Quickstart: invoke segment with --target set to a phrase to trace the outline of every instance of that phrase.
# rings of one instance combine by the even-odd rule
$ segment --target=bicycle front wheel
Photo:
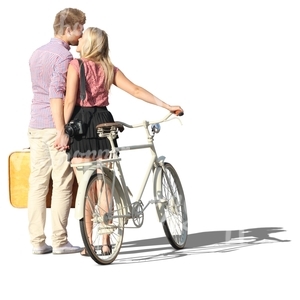
[[[119,253],[122,244],[124,232],[124,208],[122,194],[119,182],[116,177],[113,187],[113,176],[109,170],[108,170],[102,174],[95,174],[91,177],[87,187],[84,203],[84,216],[80,221],[80,229],[86,253],[97,263],[103,265],[111,264],[115,260]]]
[[[186,243],[188,234],[188,222],[186,202],[181,182],[177,173],[173,166],[169,163],[164,163],[164,167],[159,171],[154,179],[154,196],[156,200],[156,207],[159,219],[162,223],[165,234],[172,247],[178,250],[183,249]]]

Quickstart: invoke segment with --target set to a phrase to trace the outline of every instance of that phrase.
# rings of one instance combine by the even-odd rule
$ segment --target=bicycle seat
[[[96,129],[103,129],[105,131],[113,131],[118,129],[121,133],[124,129],[124,126],[120,123],[116,122],[112,122],[110,123],[106,123],[98,124],[96,127]]]

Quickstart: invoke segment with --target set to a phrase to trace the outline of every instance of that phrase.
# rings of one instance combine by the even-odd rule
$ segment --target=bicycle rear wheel
[[[122,194],[117,178],[115,178],[115,185],[113,188],[113,176],[108,169],[102,174],[95,174],[91,177],[86,190],[84,204],[84,216],[80,221],[80,229],[86,253],[97,263],[103,265],[111,264],[117,257],[121,248],[124,234],[124,208]]]
[[[172,247],[178,250],[183,249],[186,243],[188,234],[188,222],[186,202],[183,189],[178,175],[173,166],[169,163],[164,163],[164,167],[159,171],[154,179],[154,196],[157,201],[156,207],[159,218],[162,223],[165,234]]]

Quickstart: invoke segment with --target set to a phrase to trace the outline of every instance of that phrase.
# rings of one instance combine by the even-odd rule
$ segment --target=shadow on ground
[[[204,232],[189,234],[185,248],[181,250],[176,250],[172,248],[166,237],[132,241],[123,243],[121,251],[117,259],[114,264],[130,263],[160,260],[183,257],[183,256],[207,253],[223,253],[235,251],[245,247],[269,243],[290,242],[290,240],[280,239],[275,235],[286,231],[280,227],[263,227],[261,228],[254,228],[238,230]]]

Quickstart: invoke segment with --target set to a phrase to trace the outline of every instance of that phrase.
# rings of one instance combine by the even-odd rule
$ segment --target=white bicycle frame
[[[157,157],[156,150],[154,144],[154,135],[159,132],[159,130],[151,134],[148,126],[172,120],[176,118],[181,122],[177,116],[170,118],[173,113],[169,113],[167,116],[160,120],[156,121],[144,121],[141,123],[133,125],[129,125],[123,122],[118,121],[117,123],[129,128],[133,128],[144,127],[148,142],[147,144],[142,144],[118,147],[116,148],[113,143],[113,138],[111,134],[108,134],[107,137],[110,141],[112,148],[109,158],[85,163],[72,164],[71,167],[76,167],[78,180],[79,181],[75,205],[75,218],[79,220],[84,217],[84,209],[83,205],[87,187],[91,176],[93,175],[96,170],[105,168],[109,162],[114,166],[111,169],[116,177],[118,178],[122,188],[127,212],[127,217],[131,217],[131,208],[132,203],[139,201],[143,194],[151,172],[153,172],[154,176],[153,178],[159,178],[161,175],[161,171],[164,166],[165,157],[163,156]],[[151,157],[149,160],[147,168],[138,193],[133,202],[131,202],[128,189],[126,184],[121,165],[121,158],[117,156],[117,152],[144,149],[149,148],[151,152]],[[163,216],[158,206],[157,209],[159,221],[163,221]],[[150,200],[143,210],[151,203],[154,203],[158,200]]]

